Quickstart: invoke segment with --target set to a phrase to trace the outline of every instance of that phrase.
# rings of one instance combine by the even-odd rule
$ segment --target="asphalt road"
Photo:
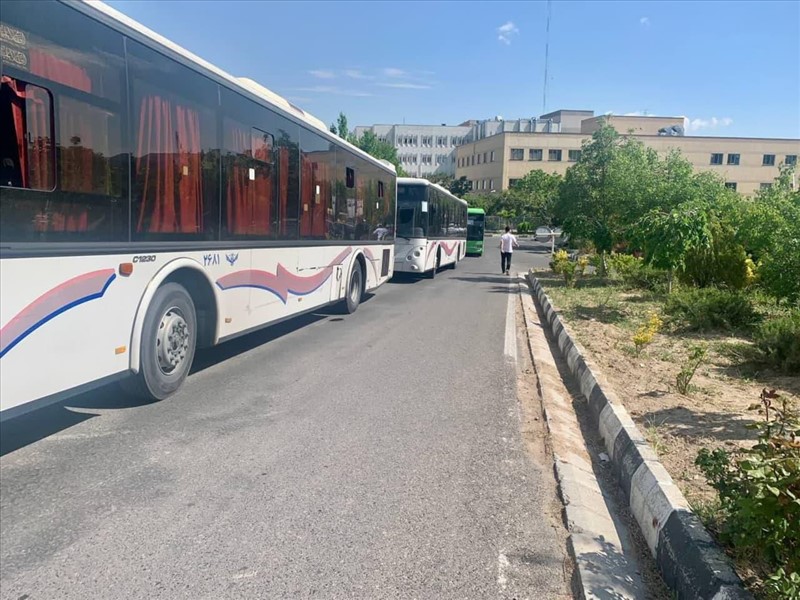
[[[501,275],[495,241],[487,238],[488,256],[463,260],[457,270],[442,271],[435,280],[408,280],[383,286],[351,316],[319,312],[199,354],[195,370],[177,396],[160,403],[132,405],[108,387],[3,424],[0,441],[0,595],[3,599],[100,598],[568,598],[562,531],[544,508],[554,500],[551,468],[532,459],[522,442],[516,394],[516,371],[504,340],[511,279]],[[513,269],[520,270],[547,260],[539,248],[515,253]]]

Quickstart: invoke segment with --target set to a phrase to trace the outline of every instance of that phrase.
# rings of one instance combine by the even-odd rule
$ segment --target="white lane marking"
[[[515,302],[517,295],[512,288],[509,292],[508,297],[505,329],[504,350],[504,354],[515,362],[517,361],[516,327],[515,316]]]
[[[506,575],[506,570],[511,566],[506,556],[501,552],[498,556],[498,568],[497,583],[501,590],[505,590],[507,586],[508,581]]]

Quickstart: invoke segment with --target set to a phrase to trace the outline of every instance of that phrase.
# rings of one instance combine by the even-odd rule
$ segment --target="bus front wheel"
[[[157,289],[146,314],[142,331],[139,373],[127,380],[125,386],[128,391],[138,397],[154,400],[162,400],[177,391],[187,376],[194,358],[197,336],[197,321],[194,303],[184,287],[176,283],[168,283]]]

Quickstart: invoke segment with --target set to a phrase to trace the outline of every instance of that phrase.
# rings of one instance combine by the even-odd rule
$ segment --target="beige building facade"
[[[632,133],[634,137],[663,156],[673,149],[678,149],[691,163],[697,171],[711,171],[723,178],[727,185],[746,195],[753,195],[762,187],[770,185],[777,176],[781,164],[796,164],[800,149],[800,140],[695,136],[664,134],[665,130],[674,132],[676,127],[682,132],[683,117],[612,117],[607,120],[622,134]],[[581,133],[527,133],[505,132],[456,147],[456,178],[465,177],[471,182],[474,193],[487,193],[505,190],[532,170],[537,169],[564,175],[567,169],[579,159],[581,146],[599,126],[604,117],[591,117],[581,121]]]

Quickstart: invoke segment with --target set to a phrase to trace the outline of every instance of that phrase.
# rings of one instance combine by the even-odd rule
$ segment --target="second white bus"
[[[439,269],[448,265],[455,269],[466,253],[467,203],[440,186],[425,179],[407,178],[397,178],[397,226],[395,238],[395,272],[421,274],[433,278]]]

